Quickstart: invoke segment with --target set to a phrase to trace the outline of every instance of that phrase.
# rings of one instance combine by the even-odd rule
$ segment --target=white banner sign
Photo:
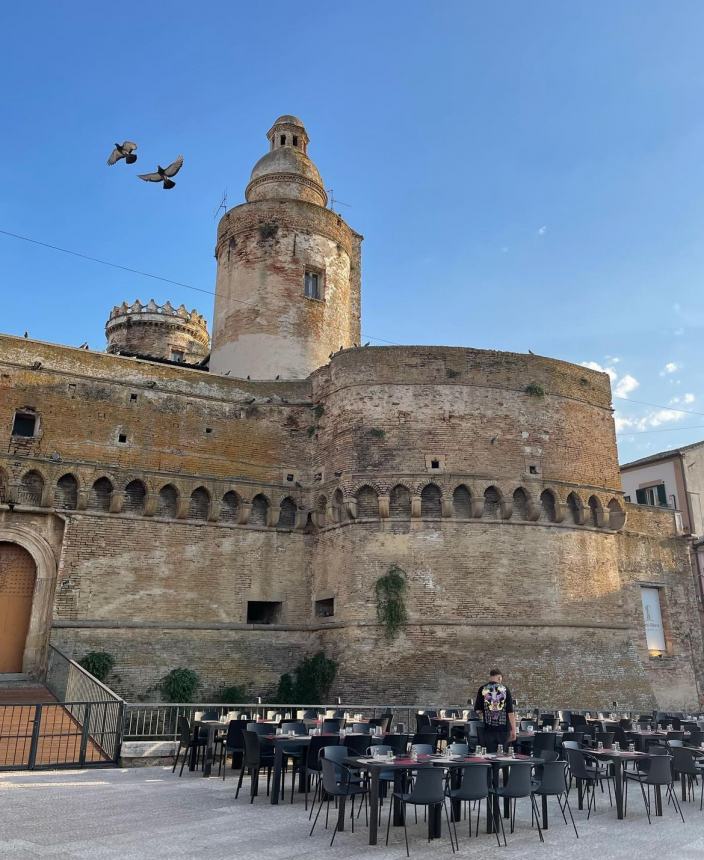
[[[665,652],[665,640],[662,620],[659,589],[657,588],[641,588],[642,604],[648,651]]]

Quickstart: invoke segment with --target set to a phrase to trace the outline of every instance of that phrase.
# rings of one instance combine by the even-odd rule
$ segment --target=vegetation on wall
[[[399,567],[394,565],[382,576],[377,581],[375,587],[377,602],[377,618],[384,627],[387,638],[392,639],[405,624],[408,617],[405,602],[405,598],[407,590],[407,578],[405,572]]]
[[[386,436],[386,431],[380,428],[371,428],[368,434],[374,438],[382,439]]]
[[[317,419],[320,419],[323,415],[325,411],[325,407],[321,404],[317,404],[313,409],[314,414]]]
[[[115,663],[115,658],[110,654],[106,652],[91,651],[82,658],[77,661],[84,669],[100,681],[104,683],[106,679],[114,667]]]
[[[545,396],[545,391],[542,385],[538,383],[533,382],[526,385],[525,391],[528,395],[541,398]]]
[[[245,703],[249,700],[250,696],[244,685],[233,684],[224,686],[218,689],[214,696],[213,701],[220,703],[233,704],[240,704]]]
[[[192,670],[180,667],[172,670],[159,681],[158,688],[163,695],[166,701],[173,703],[188,703],[194,700],[196,690],[199,685],[199,679],[197,674]]]
[[[281,675],[276,695],[276,702],[283,704],[317,704],[324,703],[327,698],[337,672],[338,663],[329,658],[321,651],[303,660],[292,674],[288,673]]]

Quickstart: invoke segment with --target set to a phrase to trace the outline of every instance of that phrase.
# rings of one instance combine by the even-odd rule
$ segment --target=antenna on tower
[[[217,218],[218,214],[222,211],[227,211],[227,189],[225,189],[220,203],[216,209],[213,214],[213,219]]]
[[[329,209],[334,210],[334,205],[342,205],[351,208],[351,204],[348,204],[342,201],[338,200],[334,198],[334,192],[333,188],[331,188],[326,190],[329,195]]]

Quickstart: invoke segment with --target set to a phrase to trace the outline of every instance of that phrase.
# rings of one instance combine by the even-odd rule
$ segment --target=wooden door
[[[36,566],[32,557],[25,549],[16,544],[0,541],[0,673],[22,673],[23,657],[31,613],[36,574]]]

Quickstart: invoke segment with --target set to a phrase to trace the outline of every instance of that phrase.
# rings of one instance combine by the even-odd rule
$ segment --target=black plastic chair
[[[447,806],[445,788],[445,776],[442,768],[426,768],[417,771],[413,788],[408,792],[394,792],[393,796],[399,799],[403,805],[404,832],[407,857],[410,857],[406,820],[406,808],[408,804],[428,807],[442,805],[444,809],[453,853],[455,853],[455,845],[452,833]],[[391,815],[394,803],[390,802],[387,826],[386,844],[388,847],[389,841]]]
[[[254,722],[248,722],[246,725],[246,731],[251,731],[255,733],[259,736],[266,735],[271,735],[275,734],[275,728],[271,724]]]
[[[545,842],[540,825],[538,812],[534,795],[531,777],[532,765],[529,761],[516,761],[510,766],[507,783],[503,787],[494,786],[490,787],[490,793],[500,798],[508,799],[511,807],[510,832],[513,833],[515,828],[515,819],[517,799],[524,798],[530,798],[533,818],[537,824],[540,841]],[[499,816],[504,845],[507,844],[502,818]]]
[[[533,738],[533,755],[538,758],[544,758],[551,753],[555,753],[556,749],[556,735],[551,732],[537,732]],[[557,758],[556,754],[553,758]]]
[[[704,802],[704,764],[700,756],[691,749],[680,747],[671,747],[672,759],[672,769],[675,780],[685,776],[686,796],[687,799],[693,799],[694,793],[694,784],[700,778],[702,778],[702,788],[700,804],[700,811]]]
[[[683,823],[685,822],[682,810],[673,787],[672,758],[668,755],[654,755],[648,760],[642,763],[644,767],[635,771],[624,771],[624,816],[626,815],[628,794],[628,786],[630,782],[637,782],[640,786],[649,824],[651,824],[651,814],[650,791],[646,798],[645,786],[665,786],[668,801],[672,801],[675,809],[679,813]]]
[[[344,743],[349,750],[351,755],[365,755],[369,745],[370,738],[368,734],[345,734]]]
[[[225,737],[221,746],[221,750],[218,768],[218,776],[222,767],[224,781],[226,774],[226,763],[228,754],[232,756],[232,770],[236,769],[237,764],[241,764],[244,751],[244,732],[246,729],[246,722],[242,720],[231,720],[227,725],[227,729]]]
[[[565,750],[571,778],[581,780],[586,788],[588,806],[587,811],[587,819],[589,819],[593,806],[596,810],[596,795],[595,788],[600,785],[605,778],[609,789],[609,800],[611,805],[611,795],[608,769],[602,769],[595,760],[587,758],[588,753],[567,747]]]
[[[432,724],[430,716],[426,713],[420,714],[415,714],[416,724],[416,733],[422,733],[427,731],[431,728]]]
[[[323,720],[322,727],[322,733],[339,733],[342,722],[342,718],[327,718]]]
[[[370,734],[371,728],[369,723],[363,722],[352,722],[352,732],[359,734]]]
[[[351,819],[351,828],[354,833],[354,801],[356,797],[363,796],[365,803],[365,813],[368,825],[368,814],[366,802],[367,789],[356,777],[354,771],[342,764],[338,764],[325,756],[321,758],[322,788],[320,803],[309,836],[312,836],[322,808],[323,803],[327,802],[326,815],[326,824],[329,813],[331,799],[344,798],[352,798]],[[336,818],[335,826],[330,844],[332,847],[338,828],[339,820]]]
[[[182,776],[184,766],[194,746],[196,746],[196,768],[199,758],[203,757],[205,747],[207,743],[207,735],[203,738],[199,733],[196,738],[188,720],[184,715],[179,715],[177,723],[179,734],[179,744],[176,756],[172,770],[174,773],[182,750],[183,750],[183,757],[179,777]]]
[[[455,843],[459,848],[454,810],[453,801],[468,802],[468,831],[470,838],[472,834],[472,804],[477,802],[476,824],[475,837],[478,836],[482,801],[489,798],[490,788],[491,764],[477,762],[457,768],[456,772],[461,773],[461,781],[459,786],[455,788],[448,786],[446,792],[451,802],[451,818],[455,835]],[[499,835],[500,824],[496,817],[496,811],[492,803],[490,808],[494,825],[494,831],[499,845],[501,844]]]
[[[385,735],[382,740],[382,744],[390,748],[396,755],[406,754],[409,738],[409,734],[396,734],[390,733]]]
[[[594,740],[596,744],[602,743],[604,749],[611,749],[615,738],[615,732],[609,732],[597,731],[594,736]]]
[[[306,770],[304,808],[308,810],[308,796],[310,789],[310,782],[312,778],[316,779],[315,791],[312,805],[314,806],[318,788],[321,772],[321,750],[328,747],[335,747],[339,746],[339,738],[330,736],[313,735],[307,748],[306,761]]]
[[[244,755],[235,796],[237,800],[246,770],[250,772],[250,803],[253,803],[255,797],[258,793],[258,786],[260,770],[265,767],[267,774],[267,796],[269,795],[271,774],[274,763],[274,752],[273,747],[263,747],[258,734],[251,730],[247,730],[243,733],[244,745]]]
[[[567,763],[563,761],[553,761],[536,766],[532,783],[533,794],[542,797],[556,797],[565,825],[567,821],[563,810],[567,809],[577,838],[579,837],[568,800],[569,788],[567,776]],[[564,795],[564,805],[561,801]]]

